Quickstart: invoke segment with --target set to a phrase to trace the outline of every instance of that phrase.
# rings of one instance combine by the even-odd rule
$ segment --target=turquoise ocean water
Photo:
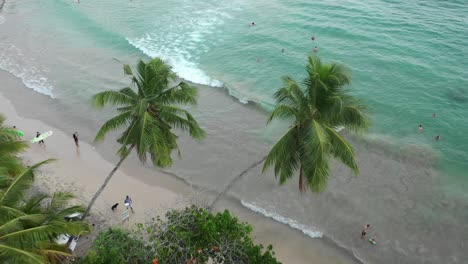
[[[242,103],[255,102],[267,110],[273,107],[272,95],[281,85],[280,77],[284,74],[303,79],[306,57],[317,45],[321,59],[347,64],[353,75],[352,93],[365,101],[370,107],[373,125],[370,134],[383,138],[402,146],[422,145],[441,157],[435,166],[443,172],[443,183],[448,193],[464,195],[468,186],[468,50],[468,5],[466,1],[425,1],[377,0],[373,1],[339,0],[335,1],[275,0],[246,1],[184,0],[153,1],[147,0],[120,1],[110,0],[76,2],[67,0],[35,1],[7,1],[6,7],[0,14],[0,68],[20,77],[28,87],[71,105],[83,102],[97,91],[96,83],[115,83],[115,73],[121,70],[112,57],[132,64],[137,57],[157,56],[166,60],[180,77],[195,83],[211,86],[215,89],[226,89]],[[424,132],[418,133],[418,124],[423,124]],[[440,141],[434,141],[436,135],[442,136]],[[254,21],[256,26],[248,26]]]
[[[55,30],[58,24],[70,37],[66,45],[70,48],[92,41],[104,48],[118,49],[124,52],[140,52],[150,56],[159,56],[167,60],[181,77],[194,82],[214,86],[225,86],[242,102],[255,101],[269,108],[273,105],[272,94],[281,85],[280,76],[291,75],[299,79],[303,77],[306,56],[311,53],[314,46],[319,48],[319,54],[324,60],[340,62],[349,66],[353,74],[352,94],[362,98],[369,104],[373,118],[373,132],[391,136],[406,143],[425,143],[442,154],[446,161],[451,161],[449,167],[462,168],[468,164],[468,123],[466,119],[468,112],[468,34],[467,27],[468,7],[464,1],[280,1],[196,1],[173,0],[169,1],[84,1],[78,5],[71,1],[47,1],[37,8],[47,12],[48,18],[42,26]],[[424,126],[424,133],[417,133],[418,123]],[[434,142],[434,136],[441,134],[441,142]],[[250,21],[255,21],[256,26],[248,27]],[[432,113],[436,113],[438,117],[432,119]],[[316,36],[316,41],[311,40],[312,35]]]

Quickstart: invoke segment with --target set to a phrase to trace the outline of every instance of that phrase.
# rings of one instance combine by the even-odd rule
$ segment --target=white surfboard
[[[53,131],[48,131],[43,133],[38,137],[36,137],[30,140],[31,143],[36,143],[47,138],[53,134]]]

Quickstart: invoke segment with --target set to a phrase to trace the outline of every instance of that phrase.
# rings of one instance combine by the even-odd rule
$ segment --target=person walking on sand
[[[38,143],[41,145],[41,143],[44,147],[45,146],[45,142],[42,140],[41,139]],[[36,138],[38,138],[41,134],[38,132],[36,132]]]
[[[73,137],[76,147],[79,147],[79,145],[78,132],[74,131],[76,132],[73,134]]]
[[[130,208],[132,212],[133,213],[134,213],[133,206],[132,208],[132,203],[133,203],[131,198],[127,195],[124,201],[124,203],[128,210],[128,208]]]
[[[364,228],[361,233],[361,239],[363,240],[366,235],[368,230],[370,227],[369,223],[368,225],[367,223],[364,227]]]
[[[421,132],[423,131],[423,126],[420,124],[418,127],[418,131]]]

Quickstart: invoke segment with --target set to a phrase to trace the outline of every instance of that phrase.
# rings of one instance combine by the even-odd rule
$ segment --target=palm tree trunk
[[[106,178],[104,182],[95,194],[91,200],[85,212],[81,218],[82,221],[86,218],[95,202],[107,185],[115,173],[119,168],[123,162],[128,156],[131,151],[134,147],[134,145],[132,145],[127,151],[126,155],[122,157]]]
[[[299,182],[299,189],[301,193],[304,192],[304,185],[303,170],[303,166],[302,163],[300,167]]]
[[[265,160],[267,156],[265,156],[260,160],[254,163],[242,172],[231,181],[225,188],[222,192],[218,194],[218,195],[209,206],[207,210],[211,211],[216,203],[224,196],[226,192],[230,190],[230,189],[234,184],[236,182],[244,175],[249,171],[257,166]]]

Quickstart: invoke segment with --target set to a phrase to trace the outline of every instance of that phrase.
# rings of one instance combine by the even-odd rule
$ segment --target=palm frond
[[[98,132],[94,140],[94,142],[98,142],[103,140],[108,132],[115,130],[131,122],[132,114],[131,110],[120,114],[110,119],[104,123]]]
[[[34,170],[43,165],[49,163],[53,161],[53,159],[49,159],[35,164],[31,166],[25,170],[13,180],[10,184],[0,195],[0,204],[8,206],[15,204],[20,201],[24,196],[25,192],[28,190],[32,183]]]
[[[304,167],[305,176],[311,190],[315,192],[321,191],[326,185],[329,172],[329,162],[327,156],[330,148],[328,136],[322,124],[315,120],[311,120],[313,121],[305,128],[305,132],[303,144],[303,158],[302,163]]]
[[[69,202],[69,201],[75,197],[73,193],[69,192],[55,192],[52,197],[49,206],[47,207],[47,211],[56,212],[57,212],[65,208]]]
[[[267,120],[267,124],[269,124],[273,119],[277,118],[284,119],[288,119],[294,117],[296,117],[298,114],[298,109],[288,105],[278,104],[275,108],[271,113]]]
[[[285,181],[293,176],[294,172],[296,172],[300,166],[301,158],[299,140],[297,132],[297,127],[293,126],[279,139],[268,154],[265,160],[262,172],[264,172],[270,167],[274,165],[274,171],[277,178],[279,175],[279,181],[282,185]]]
[[[125,90],[125,92],[109,90],[108,91],[104,91],[94,95],[92,99],[92,103],[94,108],[98,109],[102,109],[105,105],[109,104],[110,105],[127,105],[131,104],[135,102],[135,98],[127,94],[128,90]]]
[[[7,244],[0,243],[0,256],[2,256],[2,259],[6,259],[8,262],[6,263],[22,263],[41,264],[45,264],[45,263],[44,259],[40,256],[36,254],[29,252],[28,251],[6,245]]]
[[[352,146],[332,128],[329,127],[325,127],[326,132],[330,141],[330,151],[333,156],[341,160],[341,162],[347,166],[357,175],[359,172],[358,166],[355,160],[355,155]]]

